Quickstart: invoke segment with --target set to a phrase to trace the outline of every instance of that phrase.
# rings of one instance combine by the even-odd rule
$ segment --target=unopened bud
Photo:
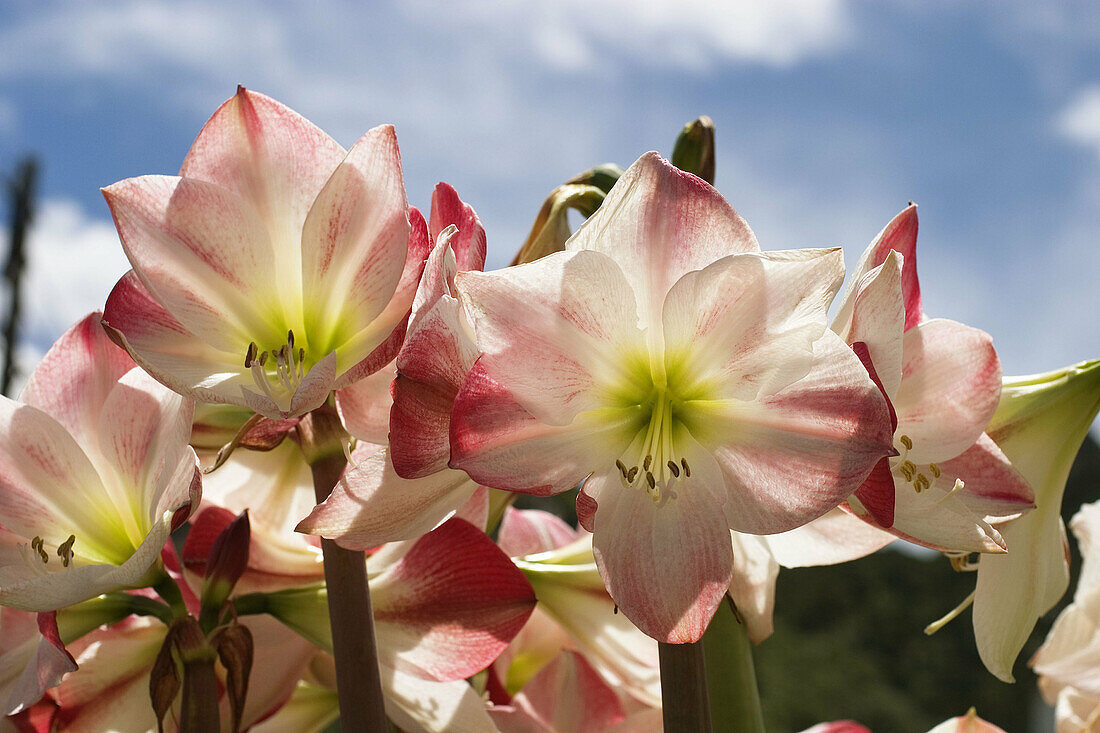
[[[715,177],[715,127],[713,121],[707,116],[701,116],[683,127],[676,141],[672,155],[672,164],[680,169],[694,174],[713,185]]]
[[[247,693],[250,673],[253,661],[253,638],[248,628],[235,622],[217,631],[212,641],[221,662],[227,673],[226,680],[226,687],[233,719],[233,732],[239,731]]]
[[[564,249],[566,240],[572,235],[568,220],[568,209],[576,209],[587,218],[597,211],[605,196],[605,192],[597,186],[577,183],[567,183],[557,188],[545,201],[533,225],[529,236],[511,264],[516,265],[531,262]]]
[[[250,540],[250,524],[247,509],[225,527],[211,545],[205,568],[205,577],[202,590],[201,602],[204,625],[208,617],[213,614],[212,620],[216,622],[217,615],[248,565]]]
[[[618,165],[611,163],[605,163],[588,170],[570,179],[566,184],[577,184],[593,186],[602,190],[605,194],[610,191],[624,171]]]
[[[154,661],[150,676],[149,689],[151,702],[157,721],[159,731],[163,733],[163,719],[172,705],[181,688],[180,665],[210,656],[213,652],[206,643],[204,634],[193,616],[179,617],[169,626],[160,649]]]

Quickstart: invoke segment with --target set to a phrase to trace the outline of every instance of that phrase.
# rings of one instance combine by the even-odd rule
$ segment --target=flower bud
[[[240,730],[242,717],[253,660],[253,641],[251,633],[248,628],[235,622],[217,631],[212,641],[221,662],[227,673],[226,682],[227,692],[233,719],[233,732]]]
[[[715,177],[715,125],[709,116],[701,116],[683,127],[675,143],[671,161],[673,165],[680,169],[694,174],[713,185]]]
[[[606,194],[610,191],[624,171],[618,165],[611,163],[605,163],[594,167],[574,177],[565,183],[570,184],[577,184],[597,187]]]
[[[207,559],[201,600],[202,618],[206,626],[208,619],[215,623],[219,612],[246,568],[249,560],[250,524],[247,509],[225,527],[212,544]]]
[[[538,214],[526,241],[513,260],[512,265],[524,264],[541,258],[564,249],[565,243],[571,235],[568,219],[568,212],[571,208],[579,211],[586,217],[591,216],[598,209],[604,198],[605,192],[597,186],[578,183],[567,183],[559,187],[547,198]]]

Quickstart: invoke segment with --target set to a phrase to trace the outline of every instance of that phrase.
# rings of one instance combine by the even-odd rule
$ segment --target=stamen
[[[931,635],[935,633],[948,623],[959,615],[974,602],[976,591],[975,590],[955,608],[948,612],[946,615],[930,624],[924,630],[925,635]]]
[[[75,535],[70,535],[68,539],[58,547],[57,552],[58,556],[62,558],[63,567],[69,567],[72,561],[74,554],[72,549],[76,539]]]
[[[691,477],[691,471],[687,462],[685,458],[681,458],[681,464],[683,468],[686,477]]]
[[[647,471],[646,474],[646,480],[649,486],[650,490],[656,489],[656,480],[654,476],[651,472]]]
[[[288,330],[287,339],[287,343],[288,347],[292,350],[294,345],[294,335],[292,330]]]
[[[906,435],[900,435],[899,440],[907,450],[912,450],[913,444],[912,440]]]
[[[642,466],[643,470],[649,471],[652,463],[652,455],[646,455],[643,462]]]
[[[673,461],[669,460],[667,464],[674,477],[678,478],[680,474],[680,470],[677,464]]]
[[[934,477],[938,479],[941,475],[941,471],[939,467],[934,463],[930,463],[929,468]]]
[[[617,467],[621,474],[625,477],[627,476],[627,470],[625,465],[619,458],[615,462],[616,467]]]
[[[36,551],[44,564],[48,564],[49,556],[43,547],[44,543],[43,539],[39,536],[35,536],[31,542],[31,546],[32,550]]]
[[[250,368],[256,357],[258,348],[254,341],[250,343],[246,352],[244,364],[245,368]]]

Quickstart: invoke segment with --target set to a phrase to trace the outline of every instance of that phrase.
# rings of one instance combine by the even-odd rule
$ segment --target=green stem
[[[322,540],[322,548],[342,728],[351,731],[385,731],[389,728],[384,706],[364,552],[346,550],[330,540]],[[342,443],[346,435],[333,406],[325,405],[304,417],[297,427],[299,445],[312,473],[317,503],[324,502],[340,479],[346,466]]]
[[[705,649],[707,682],[711,692],[710,707],[715,729],[720,731],[733,730],[749,733],[761,733],[765,731],[763,715],[756,680],[751,646],[746,627],[737,617],[729,598],[720,606],[701,641]]]
[[[166,573],[152,585],[153,590],[168,604],[172,612],[173,617],[179,617],[187,615],[188,613],[183,597],[178,585],[175,580]]]
[[[671,644],[659,642],[659,653],[664,729],[668,733],[710,733],[712,726],[702,642],[687,644]]]

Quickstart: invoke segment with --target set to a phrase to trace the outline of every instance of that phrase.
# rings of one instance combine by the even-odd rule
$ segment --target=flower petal
[[[894,217],[874,239],[861,256],[853,272],[853,276],[844,297],[844,302],[848,303],[857,285],[865,274],[885,262],[892,250],[902,255],[903,265],[901,276],[902,295],[905,309],[905,330],[908,330],[923,320],[919,284],[917,276],[916,247],[918,227],[917,206],[911,203],[908,207]]]
[[[978,440],[996,409],[1001,392],[1001,367],[989,335],[982,331],[946,319],[933,319],[920,324],[906,332],[903,342],[902,382],[893,400],[898,418],[898,433],[910,437],[914,445],[908,458],[917,464],[946,460],[957,456]]]
[[[573,651],[563,650],[558,656],[534,676],[512,701],[514,707],[546,726],[547,731],[568,731],[572,733],[600,733],[623,719],[625,715],[622,703],[612,688],[604,682],[583,656]],[[504,726],[503,731],[514,730]]]
[[[902,343],[905,319],[904,301],[902,293],[903,263],[901,256],[891,251],[881,265],[863,274],[854,285],[839,308],[831,327],[849,345],[859,342],[866,344],[870,361],[888,399],[892,399],[900,386],[902,370]]]
[[[987,434],[983,433],[977,442],[957,457],[938,465],[945,475],[962,479],[965,485],[956,496],[974,513],[991,521],[1013,518],[1035,507],[1035,494],[1032,487],[1012,465],[1002,451]]]
[[[240,394],[241,385],[253,385],[251,374],[243,377],[243,354],[218,350],[192,334],[149,293],[133,270],[120,279],[110,294],[105,309],[103,325],[112,340],[127,351],[139,365],[172,390],[202,402],[227,403],[247,406]]]
[[[725,517],[709,493],[686,485],[676,497],[659,506],[644,490],[623,487],[618,473],[590,476],[584,490],[594,496],[599,505],[594,518],[593,552],[602,577],[619,610],[643,632],[661,642],[686,643],[699,640],[733,579],[734,560]],[[707,472],[705,454],[690,456],[693,473],[703,482]]]
[[[456,236],[449,243],[454,252],[458,269],[465,271],[483,270],[486,256],[486,238],[484,229],[476,213],[470,205],[463,202],[453,187],[446,183],[440,182],[436,187],[432,195],[431,216],[429,233],[431,242],[436,242],[441,232],[453,223],[458,229]]]
[[[523,625],[536,603],[531,586],[519,571],[483,532],[461,519],[452,519],[418,540],[398,562],[370,580],[381,665],[436,680],[463,679],[491,664]]]
[[[766,536],[751,535],[731,532],[733,546],[734,574],[729,590],[729,594],[746,626],[749,638],[754,643],[760,643],[769,637],[774,629],[772,617],[775,599],[775,585],[780,567],[770,552]]]
[[[283,322],[270,319],[268,311],[282,307],[277,291],[271,285],[275,280],[271,242],[260,216],[242,198],[216,185],[197,180],[167,176],[144,176],[121,181],[103,190],[128,258],[146,288],[188,331],[199,335],[217,349],[239,353],[242,357],[250,341],[274,344],[285,340],[285,335],[277,332]]]
[[[297,525],[297,531],[336,540],[338,544],[349,549],[368,550],[387,542],[414,539],[431,530],[463,506],[479,487],[464,472],[446,469],[420,479],[406,480],[396,474],[389,458],[389,449],[361,443],[352,454],[353,462],[327,499]]]
[[[460,272],[455,277],[461,298],[474,323],[483,370],[506,386],[522,406],[542,421],[564,426],[578,413],[601,405],[600,395],[630,382],[629,360],[643,356],[644,337],[639,329],[635,297],[619,265],[604,254],[583,251],[556,253],[527,264],[488,273]]]
[[[665,301],[663,317],[666,365],[682,399],[712,398],[716,393],[725,398],[749,400],[776,392],[803,377],[813,362],[813,343],[825,329],[825,310],[843,279],[843,261],[840,249],[739,254],[719,260],[698,271],[688,273],[673,285]]]
[[[883,458],[877,463],[861,486],[856,490],[855,495],[861,505],[865,507],[878,526],[889,529],[893,524],[895,511],[895,485],[888,458]]]
[[[518,510],[511,507],[507,507],[500,525],[497,542],[501,549],[511,557],[517,557],[550,551],[569,544],[579,538],[579,532],[554,514],[539,510]]]
[[[342,422],[350,434],[358,440],[380,445],[387,444],[388,438],[391,406],[393,401],[391,397],[391,386],[396,374],[396,366],[392,363],[386,367],[337,391],[335,395],[336,403]]]
[[[891,543],[896,539],[894,535],[874,527],[838,507],[806,525],[787,532],[769,535],[763,537],[772,555],[781,566],[791,568],[838,564],[866,556]]]
[[[490,718],[481,697],[473,687],[464,680],[440,682],[427,679],[392,668],[383,663],[381,667],[382,685],[385,698],[387,716],[402,730],[430,733],[448,733],[452,731],[460,731],[472,733],[496,733],[497,729]]]
[[[749,226],[714,188],[699,178],[676,168],[653,151],[643,155],[620,177],[596,213],[585,221],[567,243],[567,250],[592,250],[601,252],[620,264],[634,291],[641,295],[638,307],[641,323],[658,324],[665,295],[676,281],[688,272],[699,269],[730,254],[759,251],[759,245]]]
[[[805,377],[780,392],[749,404],[735,401],[716,402],[703,408],[710,414],[688,426],[696,440],[715,447],[713,453],[724,473],[731,529],[756,534],[782,532],[804,524],[840,504],[860,486],[880,458],[893,453],[891,427],[886,402],[853,352],[829,330],[814,344],[815,362]]]
[[[455,400],[451,426],[451,466],[466,471],[476,482],[489,487],[542,495],[559,493],[575,486],[597,465],[611,465],[633,438],[631,415],[625,415],[615,419],[586,412],[564,427],[546,425],[527,412],[507,389],[487,375],[479,361],[470,372]]]
[[[249,202],[262,218],[273,246],[275,278],[264,283],[267,287],[277,282],[283,291],[296,295],[302,293],[302,230],[307,214],[325,183],[345,155],[344,149],[316,126],[289,108],[265,95],[239,88],[237,94],[222,105],[204,126],[181,166],[180,176],[214,183],[237,194]]]
[[[392,126],[384,125],[368,131],[352,148],[320,192],[305,221],[302,232],[303,295],[305,306],[305,326],[312,349],[322,353],[332,351],[358,333],[369,328],[393,296],[404,271],[411,229],[396,137]],[[386,331],[375,335],[371,349],[390,334]]]
[[[9,608],[0,608],[0,629],[3,633],[0,643],[0,715],[13,715],[32,706],[41,699],[46,690],[59,684],[66,674],[77,669],[76,662],[66,649],[60,638],[54,613],[33,614]]]
[[[50,348],[31,374],[20,396],[20,401],[38,408],[55,419],[80,442],[94,444],[98,436],[97,430],[104,401],[118,379],[136,365],[124,350],[111,342],[101,325],[101,313],[92,313],[67,330]]]

